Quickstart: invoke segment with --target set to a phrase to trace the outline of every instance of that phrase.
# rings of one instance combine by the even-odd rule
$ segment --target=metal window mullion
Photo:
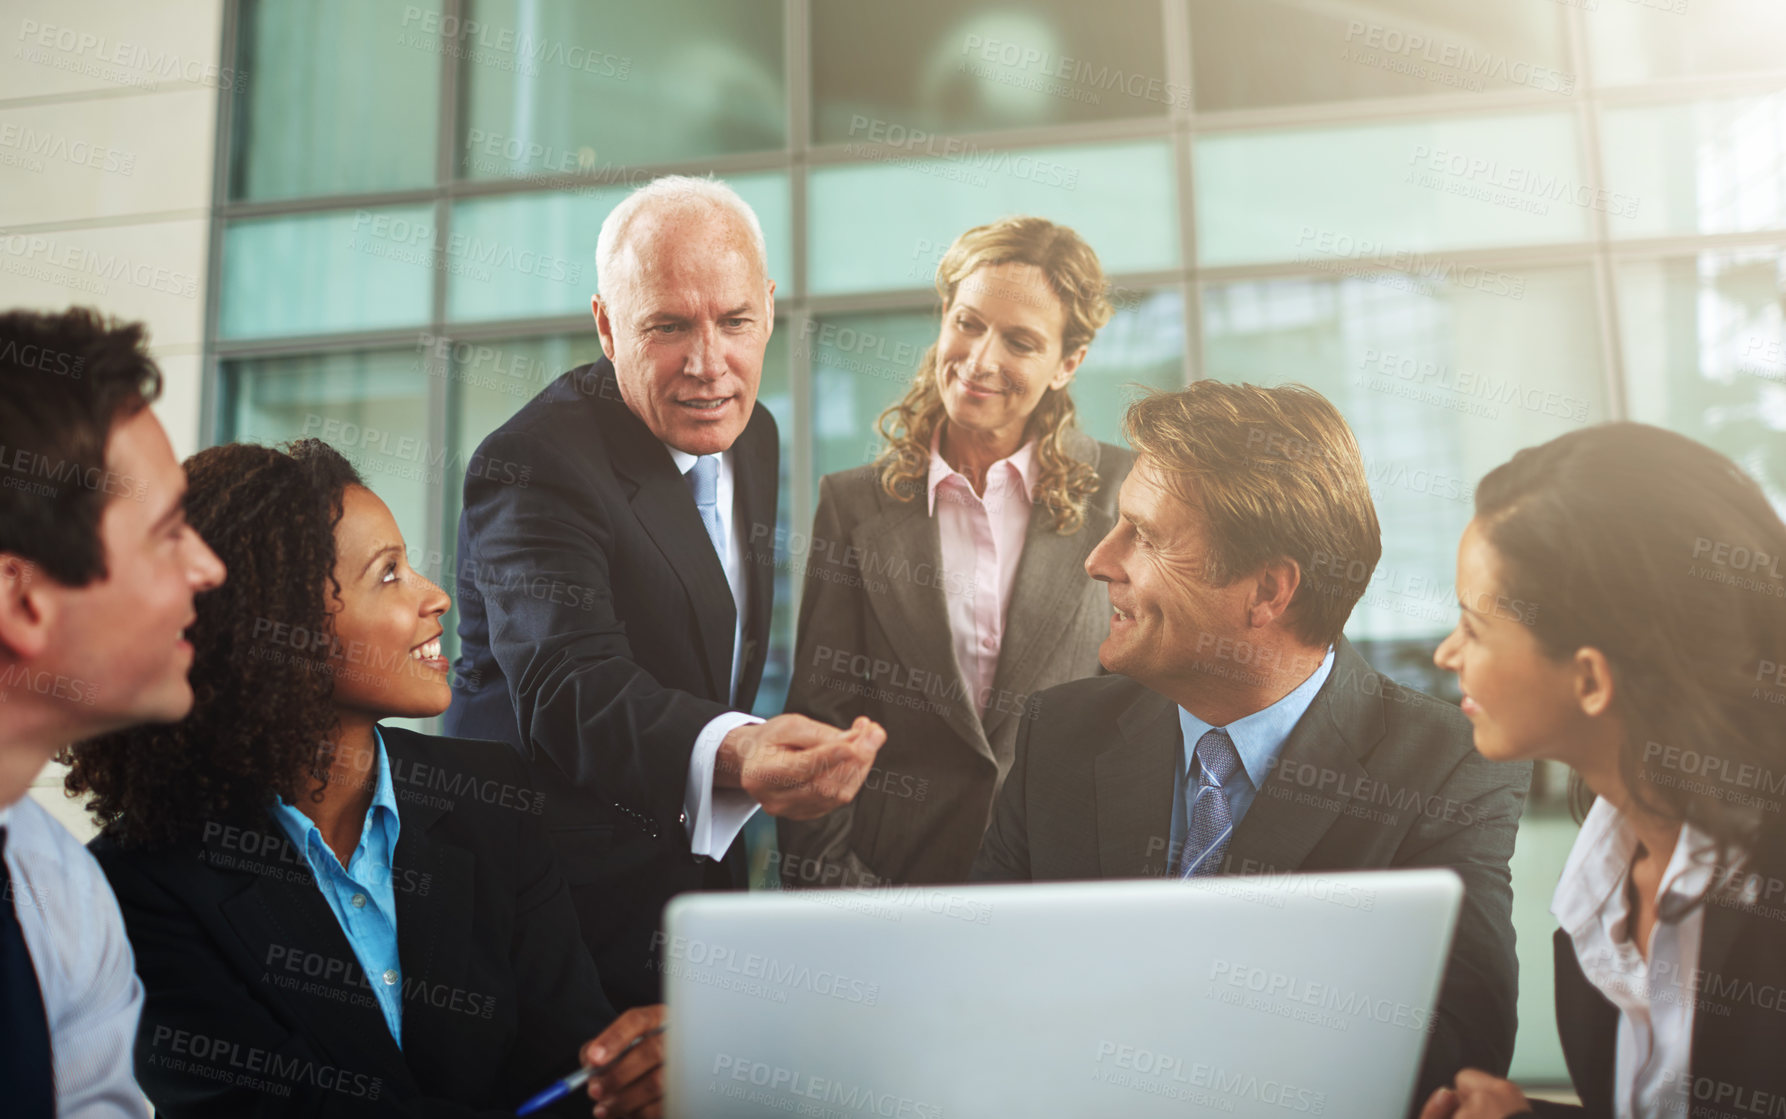
[[[1610,252],[1612,241],[1607,211],[1600,207],[1588,207],[1595,249],[1592,258],[1596,320],[1601,346],[1603,380],[1609,420],[1629,419],[1619,312]],[[1575,108],[1578,141],[1577,148],[1582,180],[1587,190],[1597,192],[1605,186],[1604,166],[1599,129],[1600,102],[1593,83],[1592,65],[1584,14],[1579,7],[1567,6],[1561,10],[1563,30],[1580,91]]]
[[[1182,310],[1184,333],[1181,379],[1185,387],[1202,376],[1202,294],[1198,276],[1194,168],[1194,63],[1191,20],[1188,0],[1162,0],[1162,27],[1166,49],[1168,86],[1190,91],[1191,102],[1184,107],[1170,104],[1172,159],[1178,215]]]
[[[811,273],[809,257],[808,160],[813,115],[811,71],[811,0],[784,0],[784,69],[788,113],[787,122],[786,173],[788,177],[792,267],[791,285],[795,297],[783,321],[790,332],[787,373],[793,413],[788,520],[792,531],[803,531],[812,524],[817,505],[814,480],[813,367],[810,340],[813,336],[808,286]],[[791,596],[790,608],[797,617],[804,580],[793,576],[788,580]]]
[[[228,395],[223,391],[221,366],[216,343],[219,327],[226,223],[223,214],[227,204],[233,128],[233,80],[228,90],[219,82],[213,141],[214,158],[211,205],[208,221],[207,270],[203,316],[201,360],[199,366],[200,387],[198,440],[200,449],[216,444],[222,424],[221,410]],[[219,59],[220,73],[234,73],[237,56],[237,32],[240,0],[225,0],[221,15]]]

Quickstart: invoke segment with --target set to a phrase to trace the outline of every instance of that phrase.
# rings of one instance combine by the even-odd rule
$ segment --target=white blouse
[[[1603,798],[1591,808],[1566,863],[1550,909],[1570,936],[1585,978],[1619,1010],[1615,1073],[1615,1114],[1622,1119],[1679,1119],[1689,1114],[1690,1053],[1700,983],[1699,960],[1706,906],[1688,906],[1710,886],[1718,870],[1716,842],[1685,823],[1659,885],[1659,912],[1686,911],[1678,920],[1658,920],[1651,931],[1646,960],[1631,940],[1627,881],[1640,839],[1625,817]]]

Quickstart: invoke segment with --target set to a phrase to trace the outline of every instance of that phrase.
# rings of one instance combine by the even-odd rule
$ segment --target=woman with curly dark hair
[[[1585,429],[1522,451],[1483,478],[1456,560],[1461,622],[1434,655],[1439,666],[1457,673],[1478,751],[1492,760],[1551,759],[1568,765],[1593,800],[1554,894],[1557,1024],[1580,1107],[1528,1101],[1516,1086],[1482,1071],[1466,1070],[1425,1104],[1422,1119],[1494,1119],[1527,1114],[1653,1119],[1776,1112],[1786,1093],[1781,1010],[1786,1008],[1786,815],[1786,527],[1760,487],[1731,460],[1683,436],[1647,425],[1622,422]]]
[[[449,705],[448,666],[438,646],[448,595],[409,567],[396,520],[343,456],[319,440],[300,440],[288,451],[243,444],[210,448],[187,461],[189,522],[229,566],[231,580],[196,601],[193,711],[179,723],[128,730],[73,746],[68,790],[90,794],[103,834],[91,844],[122,906],[147,998],[135,1054],[139,1082],[163,1116],[503,1114],[579,1062],[598,1064],[661,1021],[662,1007],[640,1008],[616,1019],[580,937],[568,890],[540,825],[541,794],[529,789],[522,760],[501,744],[423,736],[379,721],[436,716]],[[661,1042],[651,1038],[590,1084],[598,1115],[659,1113]]]

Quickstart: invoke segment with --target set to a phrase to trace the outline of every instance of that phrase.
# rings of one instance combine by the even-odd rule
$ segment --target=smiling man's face
[[[1220,675],[1222,652],[1248,637],[1249,587],[1240,579],[1221,587],[1209,581],[1211,546],[1203,513],[1186,499],[1189,481],[1171,488],[1147,455],[1141,456],[1119,490],[1119,518],[1085,561],[1086,573],[1107,585],[1112,611],[1110,632],[1099,649],[1099,660],[1108,671],[1124,674],[1165,695],[1195,691],[1213,666]]]
[[[615,366],[620,397],[660,441],[688,454],[703,455],[725,451],[745,429],[756,401],[764,355],[773,326],[773,284],[765,275],[741,219],[716,205],[659,206],[632,219],[620,250],[621,276],[603,279],[605,293],[594,300],[594,310],[603,349]]]

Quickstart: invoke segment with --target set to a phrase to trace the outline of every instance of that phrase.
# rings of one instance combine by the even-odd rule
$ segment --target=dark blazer
[[[1097,648],[1108,632],[1110,611],[1104,587],[1085,574],[1084,560],[1114,523],[1118,489],[1133,463],[1133,454],[1075,431],[1068,436],[1067,451],[1099,472],[1099,487],[1088,498],[1084,522],[1073,534],[1059,534],[1050,510],[1037,504],[1030,516],[984,720],[955,658],[947,595],[963,592],[943,577],[939,529],[922,494],[904,503],[887,495],[873,464],[823,477],[810,550],[787,708],[841,727],[864,714],[887,728],[887,739],[854,802],[813,822],[779,821],[782,878],[787,886],[870,885],[891,882],[957,882],[966,880],[1012,755],[1020,713],[1040,689],[1100,672]],[[971,591],[971,577],[954,576]]]
[[[621,1008],[659,1001],[659,979],[650,954],[665,902],[679,891],[745,886],[745,860],[741,841],[718,863],[692,855],[682,811],[691,750],[700,729],[725,710],[749,710],[762,676],[770,623],[779,454],[775,422],[760,403],[734,446],[736,517],[746,535],[749,596],[738,701],[728,701],[736,611],[728,584],[688,488],[666,449],[620,398],[612,364],[605,359],[563,374],[485,439],[468,464],[458,539],[459,658],[446,728],[452,734],[508,741],[532,764],[586,939],[612,999]]]
[[[1778,827],[1752,858],[1749,874],[1759,876],[1761,903],[1749,907],[1713,900],[1706,905],[1696,981],[1696,997],[1690,1058],[1689,1111],[1681,1119],[1730,1115],[1775,1114],[1786,1100],[1786,1025],[1780,1017],[1786,1008],[1786,909],[1780,902],[1786,871],[1786,836]],[[1581,971],[1571,938],[1561,928],[1554,933],[1556,1016],[1567,1065],[1581,1106],[1533,1101],[1533,1112],[1540,1116],[1581,1116],[1610,1119],[1614,1113],[1618,1012]]]
[[[578,935],[569,893],[544,832],[525,766],[499,743],[446,739],[381,727],[399,804],[400,834],[391,865],[403,979],[402,1048],[396,1044],[347,939],[298,849],[269,813],[242,827],[207,821],[200,841],[170,849],[121,849],[103,835],[89,844],[120,903],[146,996],[136,1047],[135,1074],[160,1115],[173,1116],[498,1116],[577,1066],[579,1048],[615,1017]]]
[[[1400,867],[1449,867],[1463,877],[1465,897],[1418,1086],[1415,1106],[1464,1066],[1505,1074],[1512,1054],[1516,1022],[1517,976],[1508,863],[1530,776],[1529,764],[1491,764],[1474,751],[1469,723],[1455,707],[1380,677],[1343,638],[1330,675],[1288,737],[1277,764],[1236,829],[1224,860],[1222,874],[1355,870]],[[1181,732],[1175,704],[1124,675],[1107,675],[1045,690],[1035,716],[1022,719],[1014,762],[974,869],[976,879],[1025,881],[1147,877],[1174,873],[1169,838],[1174,786],[1181,777]]]

